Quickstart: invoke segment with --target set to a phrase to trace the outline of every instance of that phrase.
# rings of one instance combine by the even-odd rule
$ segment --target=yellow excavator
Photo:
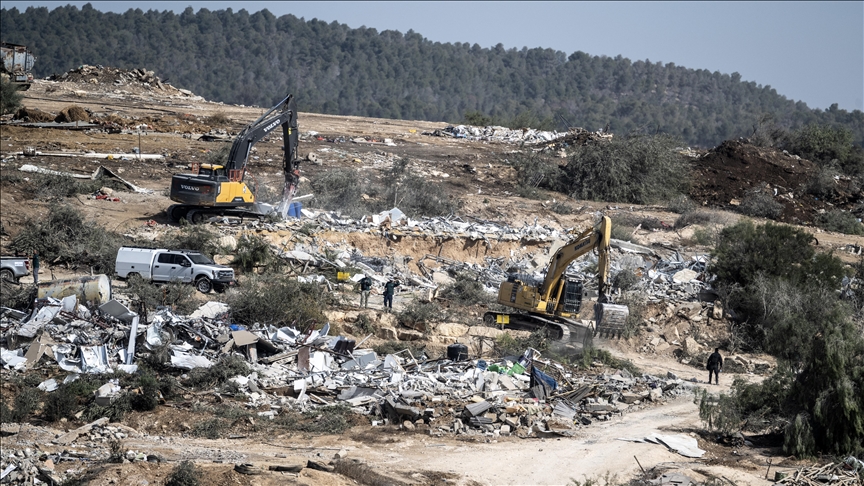
[[[283,169],[285,180],[282,201],[275,211],[280,213],[284,220],[287,215],[289,206],[296,192],[299,181],[299,161],[297,157],[298,137],[297,111],[293,96],[289,95],[244,129],[233,142],[226,165],[193,164],[193,174],[176,174],[171,178],[170,199],[180,204],[171,205],[166,212],[175,222],[184,218],[191,223],[201,223],[214,216],[257,217],[265,216],[271,212],[268,208],[257,203],[252,190],[244,181],[251,149],[260,140],[277,128],[282,128],[284,156]]]
[[[533,330],[543,327],[553,332],[552,338],[562,341],[579,341],[580,337],[599,335],[622,335],[629,310],[626,306],[609,303],[610,284],[609,280],[611,219],[605,215],[595,226],[577,235],[555,253],[550,260],[544,280],[537,285],[518,279],[514,274],[500,284],[497,302],[501,305],[515,309],[516,313],[487,312],[483,319],[489,324],[502,324],[517,328]],[[581,279],[566,275],[567,268],[574,260],[594,250],[598,257],[598,299],[594,310],[595,328],[590,330],[576,320],[581,317],[583,302],[583,283]]]

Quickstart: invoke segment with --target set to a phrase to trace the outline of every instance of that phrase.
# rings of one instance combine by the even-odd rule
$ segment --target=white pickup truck
[[[214,289],[219,293],[227,287],[235,284],[235,278],[233,269],[227,266],[218,264],[198,251],[186,250],[153,249],[129,247],[121,247],[118,253],[115,265],[115,270],[118,277],[126,279],[137,275],[146,280],[154,282],[164,282],[177,281],[194,284],[197,290],[203,293],[208,293]]]
[[[5,257],[0,257],[0,279],[10,282],[17,283],[20,278],[30,274],[30,260],[25,257]]]

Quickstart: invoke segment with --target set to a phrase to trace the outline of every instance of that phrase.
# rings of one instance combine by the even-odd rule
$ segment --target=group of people
[[[395,288],[400,286],[399,280],[391,278],[384,284],[383,295],[383,308],[392,310],[392,305]],[[364,275],[362,279],[358,282],[360,290],[360,306],[368,309],[368,299],[373,287],[373,281],[370,276]]]

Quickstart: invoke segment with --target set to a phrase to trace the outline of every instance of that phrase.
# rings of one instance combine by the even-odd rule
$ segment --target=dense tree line
[[[788,129],[816,123],[848,127],[858,145],[864,140],[864,112],[837,109],[815,110],[778,94],[772,87],[741,81],[740,75],[689,69],[675,65],[591,55],[578,51],[570,55],[550,49],[481,48],[478,44],[433,42],[412,31],[405,33],[361,28],[286,15],[278,18],[266,10],[250,14],[245,10],[195,11],[190,7],[179,15],[169,11],[131,9],[122,14],[98,12],[90,4],[81,7],[1,9],[0,24],[5,41],[29,45],[37,58],[34,75],[40,77],[63,72],[83,64],[100,64],[123,68],[146,68],[178,87],[187,88],[209,99],[239,104],[269,106],[288,92],[296,94],[301,110],[323,113],[460,122],[469,114],[512,125],[530,122],[535,126],[562,129],[569,125],[595,129],[608,125],[616,133],[667,133],[693,145],[713,146],[724,139],[751,135],[766,114]]]

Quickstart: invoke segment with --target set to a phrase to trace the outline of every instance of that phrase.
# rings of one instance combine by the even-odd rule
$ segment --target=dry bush
[[[695,209],[681,214],[676,220],[674,224],[674,229],[679,229],[693,225],[700,225],[713,224],[724,225],[732,222],[730,217],[720,212],[700,209]]]
[[[281,275],[263,275],[253,277],[241,287],[227,296],[227,303],[231,306],[233,322],[250,326],[256,323],[278,326],[293,326],[299,329],[306,329],[327,322],[321,310],[332,303],[333,296],[315,284],[302,284],[291,278]]]
[[[695,209],[696,205],[688,196],[683,194],[674,197],[667,202],[667,208],[671,211],[678,214],[684,214]]]
[[[752,192],[744,197],[737,209],[741,213],[753,217],[759,217],[771,219],[776,219],[781,216],[784,208],[782,204],[774,200],[773,196],[760,190]]]
[[[31,122],[49,122],[54,120],[55,116],[51,114],[35,108],[30,108],[23,106],[15,113],[14,118]]]
[[[95,222],[84,220],[80,213],[69,205],[52,205],[47,216],[33,220],[28,219],[24,227],[9,245],[10,250],[30,254],[37,249],[43,261],[72,266],[90,268],[94,273],[113,274],[117,252],[125,241],[123,236],[107,230]]]
[[[615,139],[607,143],[574,147],[573,154],[565,167],[561,169],[548,188],[567,194],[574,199],[641,204],[650,204],[671,199],[687,192],[689,184],[689,162],[675,150],[682,145],[679,141],[665,135],[651,136],[634,136]]]
[[[70,105],[61,110],[54,121],[60,123],[64,123],[80,121],[89,121],[90,118],[88,112],[82,107],[75,105]]]
[[[185,460],[178,464],[172,471],[166,481],[165,486],[199,486],[203,473],[192,461]]]
[[[205,119],[206,123],[210,125],[227,125],[231,123],[231,120],[224,112],[220,111],[209,116]]]
[[[818,226],[826,230],[852,235],[864,235],[864,226],[853,213],[836,209],[817,216],[816,222]]]

